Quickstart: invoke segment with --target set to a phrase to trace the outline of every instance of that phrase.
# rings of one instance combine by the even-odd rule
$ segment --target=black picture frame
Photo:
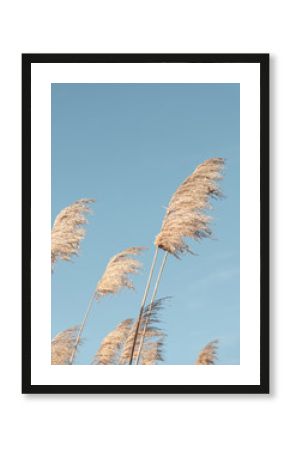
[[[22,54],[22,61],[22,393],[45,394],[181,394],[248,394],[269,393],[269,54]],[[130,386],[122,385],[31,385],[31,275],[31,220],[31,64],[36,63],[120,63],[205,63],[209,64],[222,63],[260,63],[260,220],[260,357],[260,384],[256,385],[135,385]]]

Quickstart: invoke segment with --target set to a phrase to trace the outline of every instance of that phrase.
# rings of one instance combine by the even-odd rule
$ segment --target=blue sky
[[[240,294],[239,278],[240,168],[240,84],[52,84],[52,223],[61,209],[81,198],[95,198],[94,214],[89,217],[86,239],[82,242],[80,255],[72,263],[57,262],[52,278],[52,336],[65,329],[81,322],[90,297],[110,257],[129,246],[145,246],[148,250],[140,257],[144,265],[142,273],[134,277],[135,291],[124,290],[119,295],[107,297],[95,304],[84,333],[84,340],[76,364],[89,364],[104,336],[123,320],[137,315],[154,249],[153,242],[160,229],[166,206],[177,187],[199,164],[208,158],[217,156],[226,158],[225,176],[222,185],[225,198],[214,202],[213,223],[214,239],[205,239],[198,243],[191,240],[191,248],[198,256],[186,255],[180,260],[169,256],[158,296],[173,296],[161,314],[162,326],[167,333],[164,364],[192,364],[201,348],[215,338],[219,338],[218,364],[239,364],[239,314]]]

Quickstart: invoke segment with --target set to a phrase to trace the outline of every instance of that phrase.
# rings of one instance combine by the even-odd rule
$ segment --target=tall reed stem
[[[154,289],[151,297],[149,309],[144,326],[143,332],[141,338],[135,364],[138,365],[139,360],[143,345],[146,332],[147,325],[150,318],[153,302],[155,301],[157,294],[160,282],[161,277],[168,257],[168,252],[166,251],[163,258],[159,271],[156,281]]]
[[[88,318],[90,312],[94,301],[95,299],[95,292],[90,299],[85,315],[79,329],[78,333],[74,346],[73,350],[71,355],[69,364],[72,365],[73,363],[77,348],[80,342],[80,339],[84,328]]]
[[[132,365],[134,350],[135,347],[138,334],[142,316],[143,314],[144,308],[148,294],[150,287],[153,274],[157,259],[159,247],[156,247],[155,250],[150,270],[148,278],[143,297],[141,301],[140,309],[139,314],[137,321],[137,324],[133,342],[130,358],[129,365]]]

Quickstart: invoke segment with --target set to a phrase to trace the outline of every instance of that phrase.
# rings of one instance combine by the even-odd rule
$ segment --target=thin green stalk
[[[143,331],[140,342],[135,364],[138,365],[139,360],[143,345],[146,332],[147,325],[150,318],[152,307],[157,295],[161,277],[168,257],[168,252],[166,251],[163,258],[155,284],[154,290],[151,297],[149,309],[144,326]]]
[[[94,301],[95,299],[95,293],[94,293],[91,298],[88,305],[85,315],[79,329],[78,333],[74,346],[73,350],[71,355],[69,364],[72,365],[73,363],[77,348],[80,342],[80,339],[84,328],[88,318],[90,312]]]
[[[137,338],[142,317],[145,304],[148,294],[150,287],[153,274],[157,259],[159,247],[156,247],[155,250],[150,270],[148,278],[143,297],[141,301],[140,309],[139,314],[137,321],[136,331],[135,331],[133,343],[130,358],[129,365],[132,365],[134,350],[136,343]]]

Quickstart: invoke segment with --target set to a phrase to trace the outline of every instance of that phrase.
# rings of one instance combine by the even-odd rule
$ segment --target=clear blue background
[[[207,239],[197,243],[192,241],[192,250],[199,256],[184,256],[180,261],[170,255],[158,296],[173,296],[161,314],[162,326],[168,334],[165,349],[165,364],[192,364],[201,348],[213,339],[219,338],[218,364],[239,364],[239,188],[240,92],[238,84],[52,84],[52,223],[60,210],[80,198],[95,197],[94,215],[89,216],[86,239],[82,242],[80,255],[73,263],[57,262],[52,278],[52,336],[65,329],[81,322],[90,297],[110,257],[129,246],[145,246],[148,250],[140,257],[144,265],[142,274],[134,277],[136,292],[125,290],[119,295],[106,297],[100,302],[95,304],[84,334],[85,340],[75,363],[89,364],[101,341],[120,321],[137,315],[154,250],[153,241],[160,228],[166,205],[179,184],[205,159],[217,156],[226,158],[225,176],[222,185],[225,197],[222,201],[214,201],[213,222],[214,239]]]

